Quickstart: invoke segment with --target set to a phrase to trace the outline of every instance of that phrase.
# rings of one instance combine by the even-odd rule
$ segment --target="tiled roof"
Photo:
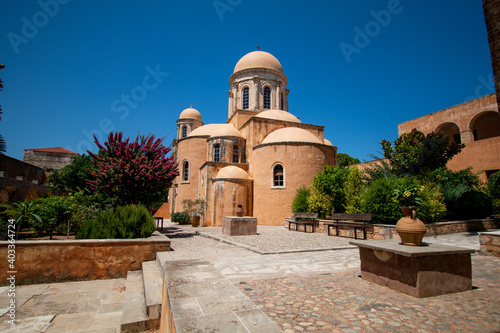
[[[45,148],[27,149],[24,150],[30,150],[35,152],[39,152],[54,153],[69,154],[78,155],[78,154],[74,152],[69,150],[62,147],[53,147],[51,148]]]

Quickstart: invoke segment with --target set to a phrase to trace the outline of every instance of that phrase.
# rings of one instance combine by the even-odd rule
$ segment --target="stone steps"
[[[129,271],[127,274],[125,297],[122,311],[121,326],[121,332],[141,332],[146,331],[147,325],[147,314],[144,289],[144,280],[142,271]]]
[[[162,292],[162,277],[161,270],[156,261],[151,261],[147,262],[142,262],[142,271],[144,283],[145,302],[147,311],[148,319],[148,328],[151,329],[155,328],[159,328],[160,318],[161,314]]]

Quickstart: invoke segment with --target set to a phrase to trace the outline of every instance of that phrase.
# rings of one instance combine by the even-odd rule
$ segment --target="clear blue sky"
[[[22,159],[23,149],[61,146],[79,152],[95,146],[89,139],[92,132],[123,131],[126,136],[151,133],[167,137],[167,144],[173,140],[179,113],[191,104],[202,113],[204,123],[221,123],[227,120],[228,80],[238,60],[258,45],[278,58],[289,80],[289,111],[304,122],[325,126],[325,136],[342,152],[363,160],[369,160],[368,154],[378,154],[381,139],[395,140],[398,124],[493,92],[491,63],[481,0],[436,0],[264,1],[259,0],[139,1],[70,1],[66,0],[16,1],[2,0],[0,15],[0,63],[7,65],[0,73],[5,85],[0,97],[3,113],[0,130],[7,142],[7,155]],[[126,104],[121,95],[136,96]],[[156,79],[147,75],[156,71]]]

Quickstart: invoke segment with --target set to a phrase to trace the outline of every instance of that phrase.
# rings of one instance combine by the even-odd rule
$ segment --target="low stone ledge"
[[[230,236],[253,235],[257,235],[257,218],[253,217],[245,217],[227,216],[223,218],[222,227],[222,234]]]
[[[483,232],[479,233],[480,251],[479,253],[485,255],[489,255],[493,256],[500,257],[500,231],[494,231],[490,232]]]
[[[170,239],[156,231],[151,237],[143,239],[120,239],[52,240],[26,241],[20,240],[15,242],[15,278],[18,285],[101,279],[120,278],[125,277],[128,271],[141,269],[142,262],[156,260],[156,252],[170,251]],[[6,241],[0,241],[0,258],[7,260],[10,242]],[[0,285],[6,285],[10,270],[0,270]]]

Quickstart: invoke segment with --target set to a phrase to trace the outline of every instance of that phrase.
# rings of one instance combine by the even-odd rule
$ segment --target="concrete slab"
[[[98,314],[95,318],[93,323],[91,327],[92,330],[108,328],[115,328],[119,326],[121,322],[122,313],[120,312],[111,312],[113,313]]]

